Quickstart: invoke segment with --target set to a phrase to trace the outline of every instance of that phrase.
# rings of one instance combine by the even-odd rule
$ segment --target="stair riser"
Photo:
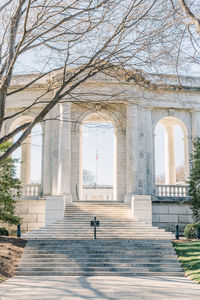
[[[135,264],[139,263],[140,264],[147,264],[152,263],[157,264],[155,263],[161,264],[159,263],[168,264],[174,264],[174,263],[179,265],[176,258],[170,260],[164,259],[156,259],[158,260],[152,259],[142,259],[142,257],[137,259],[125,259],[127,258],[121,259],[115,259],[109,258],[111,259],[99,258],[100,259],[92,258],[94,259],[87,258],[87,262],[84,258],[74,258],[73,261],[71,257],[70,256],[70,260],[71,264],[73,262],[82,264],[101,263],[106,263],[117,264],[134,262]],[[60,259],[55,257],[50,259],[41,258],[37,258],[33,259],[23,258],[20,263],[19,266],[22,264],[26,265],[47,263],[61,264],[65,264],[66,262],[66,258]]]
[[[71,272],[61,272],[63,273],[57,272],[50,273],[48,272],[36,272],[30,271],[32,272],[16,272],[16,275],[21,276],[116,276],[116,272],[107,272],[109,271],[103,272],[75,272],[77,273]],[[140,276],[163,276],[170,277],[168,276],[177,277],[184,277],[184,274],[181,272],[119,272],[118,271],[117,276],[135,277]]]
[[[177,263],[170,264],[158,263],[152,264],[154,263],[137,263],[137,264],[129,262],[125,263],[102,263],[104,262],[98,263],[78,263],[80,264],[74,263],[69,263],[57,264],[59,263],[52,263],[40,264],[40,268],[62,268],[60,269],[67,268],[67,269],[74,268],[102,268],[102,266],[105,268],[111,268],[109,267],[118,268],[135,268],[133,267],[140,268],[158,268],[160,267],[165,268],[172,269],[176,268],[176,270],[182,270],[179,264]],[[38,268],[37,264],[26,264],[24,262],[22,266],[22,264],[17,267],[17,270],[31,268]]]
[[[46,268],[39,268],[41,267],[35,268],[31,268],[29,266],[27,271],[25,268],[17,268],[18,273],[19,272],[22,271],[44,272],[51,272],[55,273],[60,272],[60,273],[67,272],[105,272],[124,272],[128,273],[135,272],[141,273],[150,272],[167,272],[165,271],[172,272],[182,272],[182,269],[172,268],[165,268],[163,267],[161,268],[157,267],[159,268],[152,267],[154,268],[143,268],[135,268],[137,267],[129,268],[108,268],[110,267],[104,268],[106,267],[98,268],[78,268],[80,267],[72,268],[61,268],[63,267],[57,268],[50,268],[52,267]]]
[[[119,250],[118,247],[107,246],[102,248],[103,249],[98,249],[100,248],[95,246],[93,247],[87,246],[83,249],[82,250],[81,246],[77,246],[75,250],[74,247],[69,245],[64,246],[60,245],[54,245],[50,246],[46,245],[48,246],[26,246],[28,247],[24,250],[27,251],[53,251],[67,251],[72,252],[76,251],[77,253],[80,252],[81,254],[84,253],[103,252],[102,251],[107,253],[109,251],[117,253],[117,252],[121,251],[125,253],[126,252],[127,253],[137,251],[142,251],[146,253],[151,252],[155,253],[158,251],[162,253],[165,253],[165,251],[169,251],[168,249],[166,250],[165,247],[154,247],[153,252],[151,249],[147,250],[144,246],[135,246],[131,247],[121,246]]]

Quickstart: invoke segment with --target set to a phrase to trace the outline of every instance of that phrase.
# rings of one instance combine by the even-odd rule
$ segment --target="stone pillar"
[[[71,104],[60,104],[60,112],[61,120],[59,123],[59,141],[58,168],[58,193],[61,194],[70,195],[71,193],[70,185],[71,163]]]
[[[51,111],[50,116],[52,120],[50,122],[46,127],[47,131],[45,137],[46,152],[48,159],[45,160],[46,164],[46,170],[49,170],[50,175],[45,172],[47,178],[43,180],[50,184],[50,188],[45,191],[50,192],[46,198],[46,223],[47,225],[57,221],[63,218],[66,204],[67,202],[71,202],[72,198],[70,192],[70,185],[71,163],[71,123],[70,104],[59,104]],[[54,119],[59,116],[59,121]],[[45,156],[45,150],[44,153]]]
[[[52,109],[48,114],[46,117],[47,121],[45,121],[44,127],[44,131],[43,136],[44,134],[43,149],[42,153],[43,155],[42,159],[43,163],[43,181],[42,179],[43,187],[43,194],[46,195],[57,195],[58,193],[58,188],[57,184],[58,180],[58,158],[59,136],[59,121],[54,119],[59,116],[59,107],[58,105]]]
[[[72,145],[71,150],[72,148],[71,158],[72,162],[71,169],[71,187],[72,199],[75,201],[77,201],[79,196],[79,199],[81,199],[80,190],[81,190],[80,181],[80,146],[80,132],[78,131],[73,131],[72,134]],[[76,186],[77,188],[77,192],[76,191]],[[79,194],[78,196],[77,193],[78,191],[78,195]]]
[[[51,160],[51,164],[52,184],[52,195],[58,195],[59,193],[58,183],[59,165],[58,160],[59,162],[59,137],[60,121],[55,118],[60,119],[60,108],[58,103],[51,112],[51,119],[52,117],[51,126],[51,130],[50,134],[51,142],[51,156],[50,154]]]
[[[187,137],[186,133],[184,133],[184,157],[185,173],[185,180],[187,180],[189,176],[189,150],[188,143],[189,145],[188,135]]]
[[[126,134],[126,190],[125,203],[130,203],[133,194],[137,194],[138,190],[138,185],[137,187],[138,179],[138,110],[137,105],[132,104],[128,104],[127,107],[127,113]]]
[[[165,168],[165,178],[166,184],[172,185],[176,184],[176,167],[175,162],[174,135],[174,130],[173,125],[167,124],[165,126]]]
[[[147,224],[152,225],[152,205],[151,196],[149,195],[133,195],[131,199],[131,209],[133,218],[139,221],[142,221],[146,223]]]
[[[51,166],[52,168],[51,161],[51,121],[49,120],[46,120],[43,126],[43,132],[42,151],[42,187],[43,195],[51,195],[52,191],[52,175]],[[47,115],[47,119],[49,115]]]
[[[127,186],[126,195],[126,199],[125,201],[130,203],[130,195],[136,195],[134,194],[145,195],[151,195],[153,192],[153,142],[152,127],[151,110],[147,108],[136,107],[138,106],[129,104],[127,107],[127,115],[126,138],[126,188]]]
[[[29,135],[24,141],[21,147],[21,180],[23,185],[25,185],[30,184],[31,176],[31,136]]]
[[[199,138],[200,136],[200,111],[196,111],[192,113],[192,139],[193,139],[198,136]]]
[[[113,200],[122,201],[124,201],[124,196],[126,193],[126,132],[124,129],[120,128],[115,128],[115,137],[114,142],[115,140],[114,151],[114,177],[115,175],[114,181]]]
[[[152,124],[152,120],[151,109],[146,108],[142,108],[144,109],[141,109],[140,117],[141,115],[140,122],[140,138],[139,142],[140,152],[139,158],[140,156],[140,163],[139,165],[140,169],[140,173],[139,177],[142,184],[139,185],[142,185],[139,190],[140,194],[145,195],[152,195],[153,193],[154,186],[153,177],[153,139]],[[142,158],[142,154],[143,152],[143,156]]]
[[[78,187],[79,199],[82,200],[83,198],[82,191],[83,193],[83,139],[82,126],[81,129],[79,136],[79,144],[78,148],[79,160],[79,165],[78,163],[79,168],[78,172],[79,174]]]

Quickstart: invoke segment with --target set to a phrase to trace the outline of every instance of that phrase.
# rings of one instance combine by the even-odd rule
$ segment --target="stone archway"
[[[117,139],[116,130],[113,124],[112,120],[108,119],[108,116],[104,113],[90,113],[82,122],[80,137],[80,154],[81,158],[80,169],[80,181],[83,177],[83,170],[85,165],[88,165],[89,161],[88,160],[92,161],[93,158],[97,159],[93,162],[93,166],[90,163],[90,167],[94,168],[93,171],[95,179],[94,184],[89,186],[84,187],[84,181],[82,184],[82,193],[81,191],[82,200],[99,200],[103,201],[110,200],[117,200],[117,176],[116,172],[117,168],[117,157],[116,155],[117,151],[116,147],[117,143]],[[98,134],[101,136],[101,142],[95,147],[100,147],[100,153],[95,151],[93,157],[88,157],[85,155],[86,149],[91,152],[91,147],[86,142],[85,131],[90,125],[90,129],[87,133],[88,138],[91,134],[91,130],[94,134],[93,139],[96,139],[96,143],[98,143],[98,139],[95,135]],[[108,154],[109,150],[112,151],[111,157],[112,163],[108,161],[106,166],[104,162],[104,167],[107,168],[108,167],[107,171],[104,170],[105,173],[104,176],[110,174],[110,177],[113,177],[112,183],[106,184],[100,184],[98,176],[102,174],[98,172],[102,165],[101,164]],[[104,149],[104,157],[101,157],[101,153],[105,146],[100,145],[106,143],[105,136],[110,130],[110,138],[107,142],[113,143],[112,149]],[[100,133],[102,126],[104,129],[104,136]],[[108,143],[105,148],[109,148]],[[89,142],[92,142],[91,138]]]
[[[157,125],[163,127],[165,136],[165,151],[164,149],[165,155],[165,184],[169,184],[172,185],[176,184],[176,169],[175,148],[175,142],[174,138],[175,128],[176,127],[178,126],[181,130],[183,137],[184,168],[185,176],[185,180],[188,178],[189,174],[189,161],[188,140],[188,133],[187,128],[183,122],[178,118],[174,116],[169,116],[163,118],[158,121]]]
[[[126,134],[124,129],[123,131],[119,118],[113,113],[105,109],[100,108],[98,111],[89,109],[85,112],[80,114],[79,118],[77,118],[76,123],[72,130],[72,164],[71,183],[71,187],[72,195],[73,200],[80,200],[83,198],[82,193],[82,130],[82,125],[86,122],[90,122],[92,121],[97,122],[112,123],[114,130],[114,172],[114,191],[113,200],[124,201],[125,190],[126,188],[124,179],[126,170],[125,161],[125,156]]]

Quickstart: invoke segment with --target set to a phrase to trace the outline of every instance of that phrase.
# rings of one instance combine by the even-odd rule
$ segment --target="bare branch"
[[[2,138],[0,138],[0,144],[4,143],[11,139],[17,134],[21,132],[25,129],[30,125],[30,122],[26,123],[25,123],[15,129],[10,133],[6,135]]]
[[[194,15],[187,5],[185,0],[179,0],[179,2],[183,10],[188,18],[190,18],[192,25],[193,23],[196,27],[196,30],[199,35],[200,33],[200,19]]]

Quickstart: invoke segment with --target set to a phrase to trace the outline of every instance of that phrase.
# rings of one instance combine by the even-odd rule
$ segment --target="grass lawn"
[[[185,271],[185,275],[190,277],[193,280],[199,283],[200,283],[200,241],[183,241],[179,240],[181,241],[173,242],[174,247]]]

